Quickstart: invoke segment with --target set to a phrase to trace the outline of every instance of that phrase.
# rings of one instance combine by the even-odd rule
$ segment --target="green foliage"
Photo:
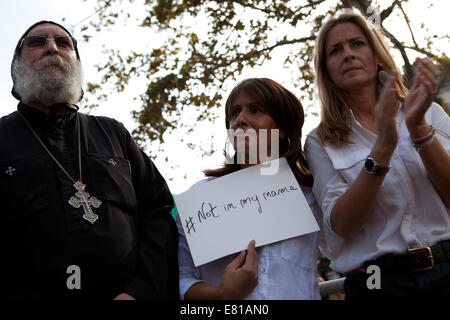
[[[96,19],[91,19],[89,25],[82,27],[83,36],[87,41],[91,37],[90,33],[114,26],[132,15],[124,10],[124,2],[142,9],[145,14],[137,18],[140,27],[148,31],[148,37],[165,37],[162,45],[147,51],[122,53],[117,50],[107,50],[107,60],[96,67],[103,76],[100,84],[89,83],[87,91],[104,99],[108,93],[101,89],[104,84],[112,84],[115,91],[122,92],[134,77],[145,77],[146,89],[140,94],[141,108],[132,113],[139,126],[133,133],[138,142],[159,140],[162,144],[164,132],[183,125],[182,113],[189,108],[199,111],[198,121],[213,119],[213,109],[221,106],[225,92],[224,84],[237,78],[245,69],[261,65],[277,53],[283,56],[284,65],[294,71],[293,81],[300,99],[312,100],[314,75],[312,65],[315,38],[324,20],[345,8],[350,8],[367,16],[373,14],[369,6],[377,1],[352,0],[341,1],[329,0],[285,0],[249,0],[211,1],[151,0],[139,1],[127,0],[98,0]],[[399,50],[404,62],[404,74],[413,77],[413,65],[409,60],[407,51],[413,51],[428,55],[441,64],[448,65],[448,57],[434,46],[435,35],[430,35],[423,44],[418,44],[403,6],[407,1],[394,0],[380,10],[381,24],[395,14],[409,29],[412,40],[409,44],[398,39],[390,32],[383,28],[395,49]]]

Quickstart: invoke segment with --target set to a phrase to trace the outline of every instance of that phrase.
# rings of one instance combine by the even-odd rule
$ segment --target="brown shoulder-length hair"
[[[277,125],[279,130],[284,132],[286,137],[280,140],[280,156],[285,156],[298,182],[304,185],[312,186],[313,180],[312,176],[308,168],[306,158],[303,152],[301,143],[302,131],[304,120],[304,113],[302,105],[299,99],[291,92],[275,81],[267,78],[251,78],[243,81],[234,87],[227,99],[225,106],[225,121],[226,127],[228,130],[231,116],[230,110],[234,102],[240,93],[244,92],[255,100],[263,109],[267,111],[274,120]],[[241,169],[241,166],[235,161],[231,164],[225,163],[221,168],[204,170],[206,176],[220,177]],[[236,154],[234,158],[236,161]]]
[[[367,39],[375,55],[379,60],[379,71],[382,69],[387,72],[398,69],[390,52],[384,36],[380,30],[373,24],[361,15],[351,11],[346,11],[336,18],[329,19],[322,27],[316,41],[316,49],[314,58],[314,62],[316,74],[316,85],[322,109],[321,121],[317,129],[317,132],[320,142],[324,145],[328,143],[336,145],[340,145],[351,143],[349,136],[351,131],[349,121],[350,121],[349,98],[345,92],[334,84],[329,75],[326,66],[326,42],[328,34],[332,28],[339,24],[346,23],[353,23],[361,30]],[[403,102],[407,95],[407,90],[403,84],[401,76],[396,82],[399,93],[399,99]],[[380,81],[377,85],[377,95],[382,85]]]

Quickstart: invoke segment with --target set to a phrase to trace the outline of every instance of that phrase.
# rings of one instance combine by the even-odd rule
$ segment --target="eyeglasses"
[[[30,48],[40,48],[44,47],[47,43],[48,40],[53,40],[58,48],[65,49],[74,49],[76,46],[76,40],[71,37],[67,36],[58,36],[54,38],[48,38],[44,36],[34,35],[36,36],[28,36],[23,39],[20,48],[24,45]]]

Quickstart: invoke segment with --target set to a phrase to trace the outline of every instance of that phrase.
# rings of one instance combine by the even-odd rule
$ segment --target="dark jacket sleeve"
[[[24,282],[20,276],[7,265],[5,261],[0,261],[0,273],[2,276],[0,281],[1,287],[1,291],[0,298],[8,300],[42,300],[47,299],[44,295],[26,286]]]
[[[4,215],[13,212],[10,206],[13,200],[8,198],[5,194],[3,188],[11,187],[6,181],[2,181],[4,172],[1,164],[2,160],[9,159],[9,150],[6,146],[12,143],[17,143],[18,137],[20,137],[20,133],[18,133],[15,125],[18,120],[19,114],[13,113],[0,119],[0,171],[0,203],[2,204],[0,209],[1,219],[0,227],[1,231],[0,238],[0,289],[1,287],[0,299],[13,300],[39,300],[47,298],[42,293],[36,291],[27,285],[21,273],[17,271],[12,263],[4,256],[9,256],[6,249],[10,250],[12,245],[9,238],[5,238],[6,232],[10,227],[7,222]],[[26,197],[20,194],[22,201],[27,201]],[[20,148],[27,148],[19,143]],[[11,137],[17,138],[12,139]]]
[[[138,257],[136,274],[124,291],[137,299],[178,299],[178,270],[177,249],[178,237],[175,222],[170,213],[173,206],[173,200],[172,195],[165,181],[150,158],[140,150],[128,133],[128,146],[127,155],[130,162],[138,204],[137,221],[136,225],[137,233]]]

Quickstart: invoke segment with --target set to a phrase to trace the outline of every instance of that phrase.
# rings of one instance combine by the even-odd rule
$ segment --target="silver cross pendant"
[[[12,176],[14,173],[15,170],[16,172],[16,169],[10,166],[8,166],[7,171],[6,169],[5,174],[10,175],[8,176]]]
[[[95,214],[92,209],[91,206],[95,208],[99,208],[102,203],[100,200],[93,196],[91,198],[90,194],[83,190],[87,187],[82,182],[78,181],[73,185],[77,191],[74,196],[71,197],[68,201],[73,207],[78,208],[82,206],[84,210],[83,218],[88,221],[92,224],[98,219],[98,215]]]

